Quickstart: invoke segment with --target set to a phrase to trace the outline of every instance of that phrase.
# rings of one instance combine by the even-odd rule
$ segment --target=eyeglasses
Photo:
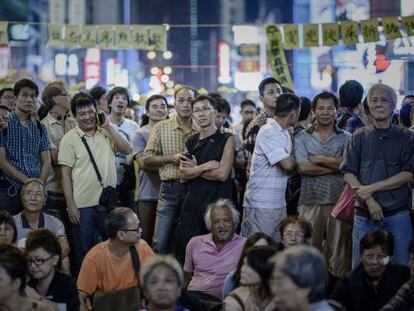
[[[206,113],[214,109],[211,107],[205,107],[201,109],[195,109],[193,110],[193,114],[199,114],[201,112]]]
[[[29,266],[33,264],[37,265],[35,266],[40,266],[44,264],[47,261],[51,259],[54,255],[51,256],[47,258],[38,258],[28,259],[28,262]]]
[[[119,231],[132,232],[139,232],[141,230],[141,226],[140,223],[136,229],[122,229]]]
[[[305,234],[300,232],[295,232],[287,231],[289,232],[284,232],[283,235],[285,237],[295,237],[297,239],[303,239],[305,236]]]

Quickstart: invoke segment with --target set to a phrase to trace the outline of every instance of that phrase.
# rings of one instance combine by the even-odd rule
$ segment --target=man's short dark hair
[[[301,103],[301,108],[299,117],[298,121],[302,121],[307,119],[312,109],[312,104],[311,100],[307,97],[303,96],[300,97]]]
[[[256,109],[257,107],[255,102],[249,99],[247,99],[243,100],[240,104],[240,108],[242,109],[247,106],[251,106],[255,108]]]
[[[197,90],[193,87],[188,85],[183,85],[181,86],[175,90],[174,94],[174,98],[175,100],[178,93],[179,92],[184,89],[187,89],[193,92],[194,93],[194,97],[197,97],[199,94]]]
[[[97,101],[107,92],[106,89],[100,86],[94,86],[89,92],[90,95]]]
[[[52,256],[59,255],[59,260],[57,266],[59,270],[61,263],[61,252],[62,252],[60,244],[57,237],[53,233],[47,229],[42,228],[31,231],[28,235],[25,246],[26,252],[35,251],[36,249],[43,248],[46,252]]]
[[[35,91],[36,97],[39,95],[39,89],[36,83],[32,80],[27,78],[25,78],[18,80],[15,84],[13,90],[16,97],[18,96],[22,88],[26,87],[31,89]]]
[[[196,97],[191,101],[191,106],[193,107],[195,103],[202,101],[207,100],[211,106],[215,109],[215,99],[207,95],[200,95]]]
[[[19,280],[20,284],[19,288],[20,294],[24,294],[24,290],[26,286],[26,281],[28,273],[29,273],[26,258],[22,252],[15,246],[7,243],[0,243],[0,267],[5,270],[10,277],[12,281]]]
[[[10,91],[12,92],[14,91],[13,88],[9,87],[5,87],[5,88],[0,89],[0,99],[6,91]]]
[[[79,108],[87,107],[88,106],[93,106],[96,110],[96,102],[94,98],[90,95],[86,93],[80,92],[73,97],[71,101],[71,111],[74,117],[75,115],[76,117],[76,113]]]
[[[225,99],[221,97],[217,97],[215,98],[214,99],[214,104],[213,106],[218,113],[223,112],[228,116],[230,115],[231,111],[231,107],[228,101]]]
[[[277,116],[281,117],[285,117],[292,111],[298,111],[300,107],[300,99],[297,95],[293,94],[281,94],[276,100],[276,105],[274,110],[274,114]]]
[[[259,93],[262,97],[264,94],[265,86],[269,84],[271,84],[275,83],[279,85],[282,89],[282,86],[280,82],[274,78],[272,77],[266,77],[268,78],[264,78],[260,83],[258,87]]]
[[[361,101],[363,96],[364,91],[362,86],[358,81],[354,80],[348,80],[340,87],[339,92],[339,102],[341,107],[346,107],[351,109],[355,109]]]
[[[361,256],[363,254],[364,250],[370,249],[377,246],[380,246],[387,255],[392,256],[393,254],[394,241],[393,236],[389,231],[385,230],[378,230],[376,231],[371,231],[364,235],[360,242],[360,247],[359,251]]]
[[[125,229],[127,225],[128,217],[131,213],[133,213],[131,209],[130,208],[122,207],[117,207],[119,208],[114,208],[108,215],[108,216],[106,220],[106,228],[107,234],[109,238],[114,239],[117,237],[117,233],[123,229]]]
[[[162,95],[157,94],[150,96],[146,101],[145,108],[148,113],[149,107],[151,102],[155,100],[160,99],[164,101],[167,107],[168,107],[168,103],[167,99]]]
[[[107,97],[108,105],[110,105],[112,103],[114,96],[118,94],[123,95],[125,95],[127,99],[127,104],[129,103],[130,99],[129,93],[127,89],[123,87],[115,87],[110,91],[108,92]]]
[[[327,100],[329,99],[333,101],[335,108],[338,108],[338,99],[335,94],[331,93],[332,92],[323,91],[315,96],[313,99],[312,104],[312,110],[316,111],[315,110],[317,106],[319,99]]]

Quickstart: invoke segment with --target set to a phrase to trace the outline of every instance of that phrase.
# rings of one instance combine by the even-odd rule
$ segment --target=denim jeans
[[[409,248],[409,244],[413,237],[413,234],[410,216],[410,211],[406,210],[397,213],[391,216],[386,217],[381,221],[376,221],[369,217],[366,217],[355,215],[353,231],[353,260],[352,265],[354,269],[360,262],[360,251],[359,249],[361,240],[366,233],[377,230],[388,230],[393,235],[394,241],[394,253],[392,257],[393,262],[408,265],[410,259]]]
[[[8,211],[11,215],[15,215],[19,213],[23,210],[23,208],[21,200],[20,189],[16,189],[16,188],[12,186],[8,188],[0,188],[0,210]]]
[[[106,240],[107,238],[105,223],[107,215],[107,209],[102,206],[95,206],[97,207],[81,208],[79,209],[80,215],[80,225],[72,225],[72,231],[74,258],[74,267],[73,271],[77,274],[81,266],[83,259],[89,250],[100,240]]]
[[[168,253],[170,244],[170,238],[172,235],[174,220],[178,217],[187,188],[186,184],[177,182],[163,181],[161,184],[159,194],[159,198],[158,202],[153,241],[153,248],[156,253],[163,254]]]

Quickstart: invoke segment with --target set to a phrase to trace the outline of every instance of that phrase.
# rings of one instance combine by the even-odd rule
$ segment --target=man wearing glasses
[[[61,139],[69,131],[76,126],[76,121],[70,114],[70,105],[71,97],[63,81],[56,80],[51,82],[46,85],[42,93],[42,98],[43,106],[48,112],[41,122],[46,127],[49,137],[51,145],[51,167],[47,182],[48,198],[46,206],[46,212],[59,218],[66,226],[68,223],[66,209],[66,203],[63,191],[61,171],[58,165],[58,153]]]
[[[178,217],[181,206],[187,189],[186,184],[181,182],[179,168],[182,154],[185,149],[185,143],[188,138],[199,131],[198,126],[193,122],[191,101],[198,95],[196,90],[189,86],[184,86],[176,90],[175,95],[175,104],[176,116],[158,123],[153,128],[143,156],[145,165],[151,167],[158,167],[161,181],[153,241],[153,249],[160,254],[165,254],[169,251],[170,237],[172,232],[174,220]]]
[[[106,228],[109,239],[96,245],[88,252],[83,261],[78,277],[77,284],[81,306],[81,310],[86,310],[86,298],[98,291],[107,292],[138,286],[139,281],[134,270],[130,252],[129,250],[130,246],[135,246],[141,264],[154,255],[152,249],[148,246],[146,242],[140,239],[142,230],[137,215],[129,208],[122,207],[114,209],[110,212],[106,221]]]

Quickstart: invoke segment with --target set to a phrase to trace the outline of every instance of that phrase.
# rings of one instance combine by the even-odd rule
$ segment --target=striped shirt
[[[168,155],[174,155],[185,151],[185,143],[189,137],[199,132],[199,129],[193,120],[192,123],[190,132],[185,133],[183,129],[179,125],[175,115],[173,118],[158,122],[152,130],[149,140],[145,149],[143,159],[153,156]],[[162,181],[176,180],[180,179],[179,166],[172,163],[169,163],[160,167],[159,172]]]
[[[0,133],[0,147],[5,148],[7,161],[26,176],[30,178],[38,178],[40,175],[42,166],[41,157],[42,152],[50,150],[50,144],[48,135],[44,125],[42,125],[37,121],[30,117],[29,118],[25,126],[22,125],[18,116],[13,112],[6,117],[7,124],[7,128]],[[5,176],[6,180],[18,190],[22,184],[18,181],[6,175]]]
[[[343,130],[336,128],[330,137],[324,142],[314,130],[314,126],[312,126],[298,133],[295,137],[295,156],[298,162],[307,162],[310,155],[331,157],[338,158],[342,158],[346,145],[350,138],[351,134]],[[301,185],[299,201],[298,205],[327,204],[335,204],[339,197],[343,189],[344,184],[342,176],[338,170],[338,173],[319,176],[313,176],[301,175]]]

